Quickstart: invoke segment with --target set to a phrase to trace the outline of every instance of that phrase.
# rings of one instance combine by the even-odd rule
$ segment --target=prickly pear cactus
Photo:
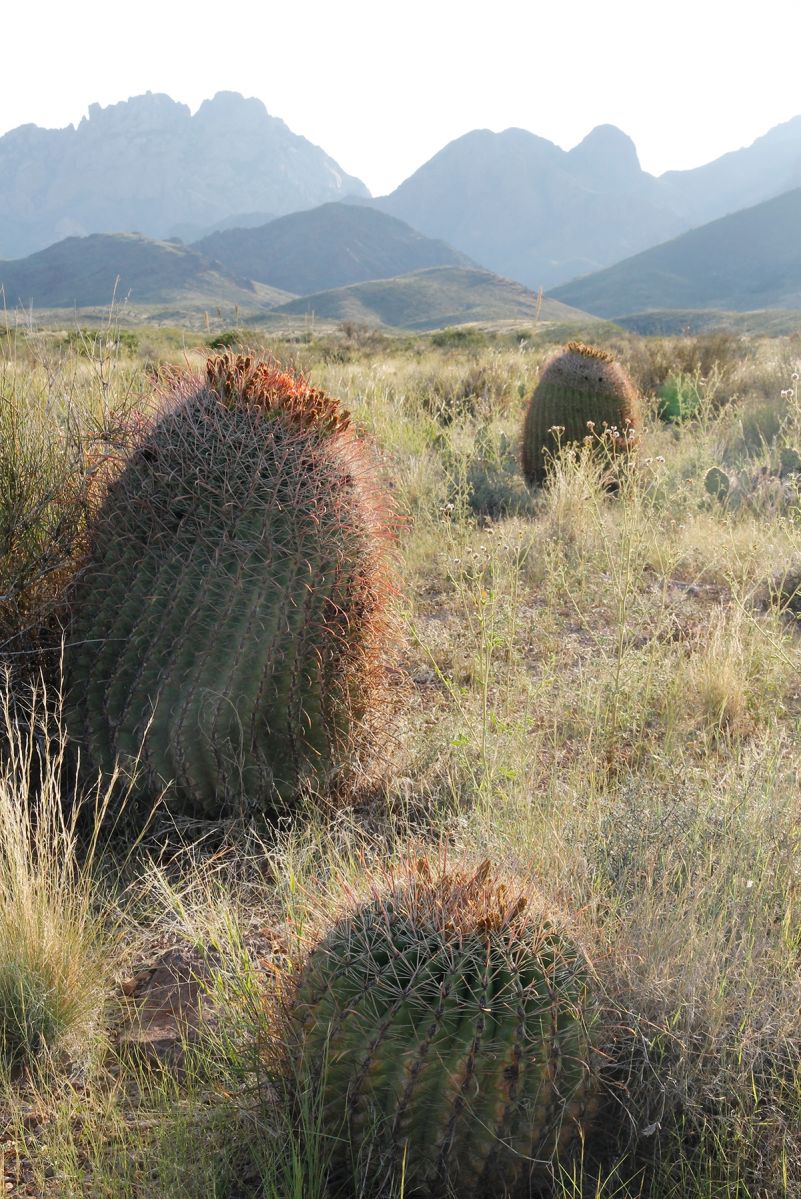
[[[793,476],[801,474],[801,453],[796,447],[784,446],[780,452],[780,477]]]
[[[429,866],[425,861],[408,866],[376,889],[372,899],[346,913],[314,947],[299,978],[291,1014],[291,1046],[308,1094],[319,1098],[323,1131],[332,1149],[331,1180],[335,1194],[346,1193],[356,1177],[372,1199],[395,1192],[389,1183],[404,1173],[406,1194],[430,1199],[526,1196],[590,1123],[595,1104],[590,973],[582,953],[559,933],[553,922],[492,878],[488,862],[475,871]]]
[[[729,495],[731,487],[731,482],[727,473],[717,466],[710,467],[704,477],[704,486],[706,493],[722,502],[726,500]]]
[[[579,342],[569,342],[565,349],[552,358],[546,366],[532,396],[524,423],[522,454],[523,473],[531,487],[544,484],[550,458],[569,443],[583,443],[588,436],[609,457],[630,452],[635,444],[640,425],[640,408],[637,390],[625,371],[608,352]]]
[[[176,379],[164,409],[111,488],[95,523],[90,558],[78,591],[66,660],[69,729],[95,765],[106,770],[138,761],[139,789],[155,795],[167,784],[176,810],[213,819],[224,811],[282,808],[306,781],[324,780],[349,754],[374,697],[385,620],[387,522],[367,451],[338,402],[274,365],[228,354],[208,361],[205,378]]]

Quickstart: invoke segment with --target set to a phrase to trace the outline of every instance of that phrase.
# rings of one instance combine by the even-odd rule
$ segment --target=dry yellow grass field
[[[636,468],[621,471],[617,493],[602,486],[605,467],[586,449],[561,453],[544,490],[529,492],[518,468],[524,408],[552,346],[543,330],[395,339],[351,329],[298,339],[239,334],[242,343],[305,370],[313,383],[340,399],[378,446],[382,476],[400,516],[395,604],[401,635],[388,651],[391,682],[379,759],[347,797],[309,796],[302,812],[276,826],[170,821],[165,799],[146,828],[131,827],[118,783],[76,772],[58,716],[60,627],[93,512],[147,408],[158,364],[202,364],[208,349],[199,334],[142,329],[121,343],[111,327],[102,338],[19,328],[0,336],[0,639],[8,676],[0,783],[0,1028],[4,1166],[8,1194],[52,1196],[323,1199],[326,1149],[312,1097],[301,1110],[287,1106],[271,1072],[274,1002],[344,888],[359,889],[366,870],[423,852],[489,858],[566,912],[593,968],[602,1020],[604,1111],[597,1133],[553,1172],[558,1199],[621,1196],[654,1199],[775,1199],[801,1196],[801,819],[799,812],[801,685],[801,476],[782,466],[782,451],[801,446],[801,339],[604,337],[644,392],[646,417]],[[164,955],[178,955],[195,982],[188,1008],[152,1038],[130,1032]],[[660,420],[658,391],[667,383],[686,397],[686,420]],[[704,486],[711,466],[726,471],[731,489],[723,501]],[[43,672],[48,695],[29,689]]]

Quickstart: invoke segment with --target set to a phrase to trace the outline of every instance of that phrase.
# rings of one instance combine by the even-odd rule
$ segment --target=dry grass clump
[[[620,348],[621,354],[639,389],[645,394],[655,394],[671,376],[695,376],[706,379],[715,371],[730,377],[738,366],[752,354],[751,344],[730,331],[716,330],[705,333],[668,338],[660,337],[628,339]]]
[[[42,657],[60,644],[65,596],[85,553],[87,525],[127,445],[134,439],[145,416],[142,408],[144,389],[139,372],[99,343],[98,357],[88,359],[73,346],[59,352],[54,345],[32,335],[26,339],[8,339],[8,354],[0,355],[0,644],[4,657],[14,656],[19,667],[29,662],[34,677],[47,662],[54,681],[58,654]]]
[[[110,988],[112,940],[94,878],[96,839],[112,779],[83,800],[72,787],[72,811],[65,808],[67,800],[66,738],[60,726],[53,729],[45,692],[34,690],[25,704],[12,689],[11,675],[6,674],[0,699],[0,716],[3,753],[0,763],[0,1057],[6,1065],[33,1065],[37,1059],[59,1056],[80,1060],[96,1052],[105,1031],[105,1017]],[[96,831],[88,846],[81,843],[78,828],[80,809],[90,802]]]

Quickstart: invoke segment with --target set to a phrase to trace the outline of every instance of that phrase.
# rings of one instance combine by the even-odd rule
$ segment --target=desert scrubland
[[[332,1138],[297,1055],[287,1058],[286,1013],[310,948],[352,907],[427,860],[434,869],[490,870],[552,919],[580,952],[589,997],[593,1103],[576,1136],[517,1195],[740,1198],[801,1196],[801,1105],[799,809],[801,686],[801,338],[710,334],[646,339],[605,327],[587,333],[625,365],[642,396],[643,426],[633,462],[604,461],[589,444],[556,452],[545,487],[529,490],[519,467],[523,418],[543,366],[567,335],[545,327],[474,328],[392,336],[349,325],[314,333],[97,328],[10,326],[0,334],[0,646],[5,674],[0,766],[0,1064],[3,1166],[8,1194],[52,1196],[323,1199]],[[370,751],[278,812],[187,813],[166,791],[147,804],[121,771],[98,773],[71,733],[62,663],[98,512],[175,372],[198,371],[224,347],[272,357],[341,402],[371,444],[393,531],[385,569],[390,598],[380,697],[372,702]],[[337,1194],[376,1196],[365,1153]],[[381,1194],[410,1194],[405,1156]],[[453,1194],[476,1194],[465,1177]]]

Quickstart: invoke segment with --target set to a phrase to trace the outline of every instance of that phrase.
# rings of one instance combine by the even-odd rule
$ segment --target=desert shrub
[[[728,330],[716,330],[694,336],[688,335],[676,338],[663,338],[645,337],[627,341],[621,348],[621,355],[637,387],[645,394],[656,394],[671,376],[681,375],[706,377],[716,368],[721,375],[730,375],[750,352],[750,346]]]
[[[206,344],[209,349],[217,351],[224,351],[233,348],[241,344],[242,338],[242,330],[230,329],[218,333],[206,340]]]
[[[7,672],[0,693],[0,928],[0,1057],[8,1066],[63,1055],[86,1059],[103,1039],[113,960],[112,940],[93,879],[96,839],[82,845],[79,833],[79,815],[87,804],[100,821],[107,797],[96,788],[82,797],[75,782],[67,786],[66,739],[58,717],[59,708],[42,689],[29,691],[25,702]]]
[[[117,327],[110,327],[101,329],[82,328],[71,330],[65,335],[64,344],[70,350],[81,356],[91,359],[104,354],[121,354],[135,355],[139,348],[139,338],[135,332]]]
[[[88,521],[119,461],[124,446],[141,423],[141,416],[132,417],[126,402],[116,411],[111,402],[99,415],[67,393],[54,404],[36,376],[0,366],[0,651],[4,656],[34,654],[31,662],[35,674],[42,665],[34,652],[60,643],[66,594],[84,555]],[[57,389],[61,381],[57,372],[53,382]]]
[[[497,520],[515,513],[522,513],[528,510],[531,500],[520,471],[515,447],[506,433],[489,425],[482,425],[477,432],[467,470],[468,502],[471,510],[478,515],[487,516]]]
[[[511,370],[501,353],[493,352],[489,355],[479,357],[465,366],[455,364],[447,368],[427,373],[417,385],[422,399],[424,409],[444,425],[465,417],[487,418],[508,412],[519,403],[526,391],[527,377],[516,369],[518,365],[515,361]]]
[[[431,341],[434,346],[441,349],[483,348],[487,343],[487,336],[482,330],[469,326],[458,326],[456,327],[448,327],[432,334]]]

